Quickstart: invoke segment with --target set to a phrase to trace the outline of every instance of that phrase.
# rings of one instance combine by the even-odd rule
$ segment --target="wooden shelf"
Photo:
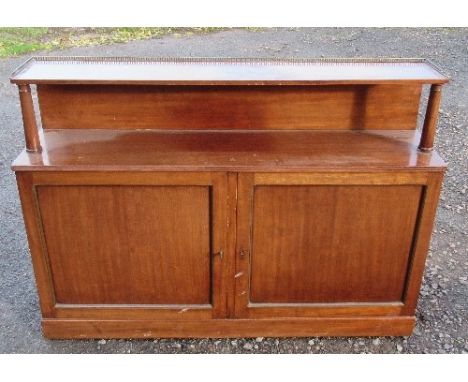
[[[14,171],[46,171],[50,170],[67,171],[166,171],[266,171],[270,172],[293,171],[333,171],[438,170],[446,165],[436,152],[426,153],[418,151],[419,133],[414,131],[385,131],[379,130],[353,131],[300,131],[296,130],[278,131],[185,131],[71,129],[67,130],[45,130],[42,135],[43,152],[37,153],[22,152],[13,165]]]
[[[11,78],[11,83],[22,84],[103,84],[200,85],[295,85],[360,84],[409,83],[443,84],[449,80],[435,65],[424,59],[404,59],[382,58],[367,59],[359,58],[325,59],[217,58],[151,58],[99,57],[33,57],[14,72]]]

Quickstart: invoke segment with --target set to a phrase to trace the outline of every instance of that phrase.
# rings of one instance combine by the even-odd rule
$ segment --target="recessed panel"
[[[37,193],[48,256],[57,302],[73,304],[210,304],[210,196],[209,187],[201,186],[37,186]]]
[[[254,191],[250,297],[251,303],[328,303],[351,302],[396,302],[402,300],[408,264],[421,194],[422,186],[257,186]]]

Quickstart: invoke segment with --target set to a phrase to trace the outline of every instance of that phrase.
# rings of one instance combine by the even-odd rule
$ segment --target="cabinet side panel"
[[[134,129],[142,128],[155,129],[335,129],[343,130],[358,129],[385,129],[398,130],[415,129],[422,85],[407,84],[399,85],[291,86],[135,86],[51,85],[37,85],[43,129],[89,128]]]
[[[69,304],[210,304],[210,212],[209,187],[203,186],[36,186],[45,238],[57,302]]]
[[[405,279],[421,194],[422,186],[400,186],[256,186],[254,195],[250,301],[254,303],[328,303],[351,302],[401,302],[404,289]]]

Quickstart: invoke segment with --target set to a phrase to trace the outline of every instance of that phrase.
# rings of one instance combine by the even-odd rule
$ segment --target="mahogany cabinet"
[[[17,69],[10,80],[19,87],[27,147],[12,164],[16,174],[40,300],[44,336],[51,338],[219,337],[349,335],[410,335],[414,325],[414,314],[446,163],[432,150],[442,85],[449,80],[432,63],[417,59],[188,59],[35,57]],[[431,86],[422,131],[416,129],[423,85]],[[37,105],[33,100],[30,84],[36,85]],[[36,122],[35,107],[41,119]]]

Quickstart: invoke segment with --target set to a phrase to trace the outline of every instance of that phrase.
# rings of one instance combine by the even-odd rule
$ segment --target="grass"
[[[167,35],[172,35],[175,37],[187,36],[197,34],[215,32],[226,28],[201,27],[197,28],[154,28],[156,27],[144,28],[123,27],[115,28],[52,28],[42,27],[10,28],[2,27],[0,30],[0,57],[12,57],[40,50],[49,50],[62,49],[79,46],[101,45],[115,43],[121,43],[133,40],[137,40],[161,37]]]
[[[0,57],[14,56],[30,52],[41,49],[43,44],[40,41],[47,32],[48,28],[0,28]]]

